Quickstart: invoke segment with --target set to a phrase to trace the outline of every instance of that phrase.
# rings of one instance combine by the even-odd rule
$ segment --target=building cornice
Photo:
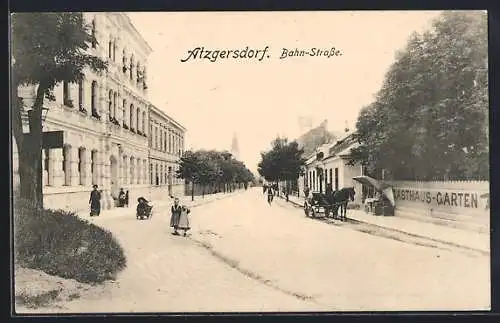
[[[130,33],[136,41],[146,52],[146,56],[147,56],[152,53],[153,50],[150,46],[142,36],[137,30],[131,20],[127,13],[116,13],[116,14],[119,18],[121,23],[126,27],[130,29],[131,33]]]
[[[160,117],[164,119],[169,123],[173,125],[183,132],[186,132],[186,128],[169,116],[164,112],[152,104],[150,104],[150,111],[156,114]]]

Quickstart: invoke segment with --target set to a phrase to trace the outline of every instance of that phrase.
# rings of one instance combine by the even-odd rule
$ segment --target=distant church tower
[[[233,135],[233,137],[231,147],[231,153],[235,159],[239,160],[239,152],[240,154],[239,147],[237,137],[235,132]]]

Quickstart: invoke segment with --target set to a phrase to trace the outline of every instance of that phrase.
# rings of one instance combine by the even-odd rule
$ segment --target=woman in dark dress
[[[91,211],[90,212],[90,216],[99,216],[101,207],[100,203],[101,197],[101,193],[97,190],[98,186],[99,185],[93,185],[93,189],[90,194],[90,197],[89,202]]]
[[[173,235],[179,235],[178,231],[180,216],[181,216],[182,208],[180,204],[179,206],[179,200],[180,199],[176,198],[174,200],[174,204],[171,208],[171,212],[170,227],[173,227],[174,229]]]

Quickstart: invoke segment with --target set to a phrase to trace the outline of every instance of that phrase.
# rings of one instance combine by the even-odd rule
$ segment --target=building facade
[[[108,62],[108,71],[98,75],[90,70],[84,71],[85,77],[79,84],[63,83],[54,88],[55,102],[46,100],[44,104],[49,110],[44,125],[44,131],[64,131],[64,149],[44,149],[42,157],[44,203],[49,207],[54,208],[70,209],[78,211],[88,209],[88,199],[93,184],[97,184],[102,192],[102,207],[106,209],[114,206],[120,187],[129,190],[131,202],[140,195],[151,196],[151,163],[149,142],[151,142],[149,111],[151,106],[148,99],[147,86],[147,75],[148,57],[152,50],[135,28],[126,14],[120,13],[84,13],[84,18],[92,27],[92,32],[98,41],[88,49],[91,53]],[[36,88],[19,88],[19,94],[24,100],[26,110],[32,106]],[[177,136],[175,149],[183,149],[183,137]],[[183,134],[185,129],[178,125],[174,129],[181,129]],[[14,159],[16,159],[16,146],[14,142]],[[14,160],[14,168],[18,164]]]
[[[175,176],[176,172],[179,168],[179,161],[184,152],[184,138],[186,129],[155,106],[151,105],[149,111],[149,132],[151,135],[149,138],[150,153],[149,158],[150,185],[159,188],[162,194],[166,193],[170,196],[176,196],[184,194],[184,181]]]
[[[317,148],[315,152],[306,157],[307,158],[304,175],[299,178],[299,183],[300,191],[303,195],[303,191],[306,186],[312,191],[316,191],[325,193],[327,185],[331,185],[334,191],[346,187],[354,187],[356,192],[355,203],[361,204],[362,186],[351,178],[362,175],[363,170],[361,165],[348,166],[348,158],[351,149],[358,145],[354,137],[354,132],[346,132],[344,136],[338,140],[330,144],[325,144]]]

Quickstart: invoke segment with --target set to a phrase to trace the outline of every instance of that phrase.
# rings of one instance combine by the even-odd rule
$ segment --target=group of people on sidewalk
[[[189,219],[190,209],[184,205],[181,206],[179,198],[176,197],[172,206],[171,205],[171,210],[170,225],[174,230],[172,234],[175,235],[180,235],[179,230],[183,230],[183,236],[186,236],[188,231],[190,230],[190,223]],[[102,192],[98,190],[98,185],[93,185],[93,189],[90,194],[89,202],[90,210],[90,216],[99,216],[101,211],[101,204]],[[142,212],[145,206],[149,203],[144,197],[138,198],[137,212]],[[121,188],[119,198],[119,200],[121,195],[124,204],[121,206],[128,206],[128,191],[125,193]]]
[[[275,184],[264,184],[263,187],[263,194],[266,194],[267,191],[267,200],[270,205],[272,203],[274,196],[279,196],[279,188],[278,184],[274,183]],[[287,202],[289,201],[290,188],[288,187],[283,187],[282,189],[282,193],[284,197],[285,197]]]

